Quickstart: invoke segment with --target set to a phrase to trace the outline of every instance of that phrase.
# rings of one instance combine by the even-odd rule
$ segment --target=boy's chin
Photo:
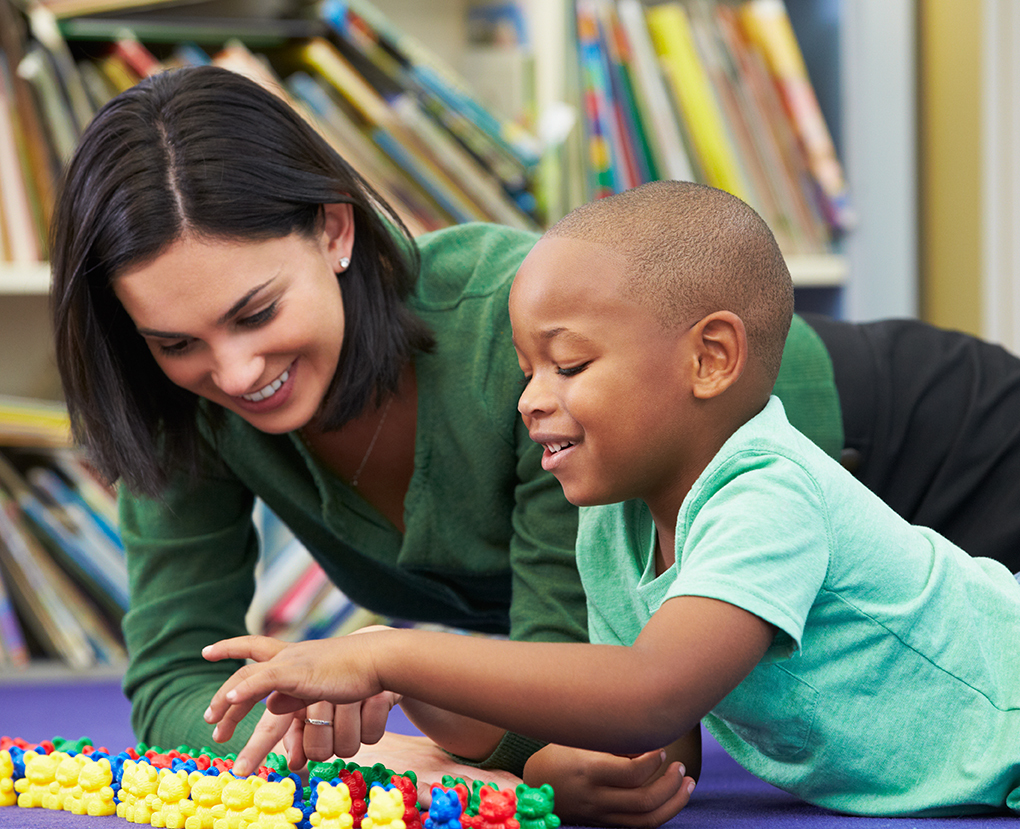
[[[604,496],[577,488],[564,486],[563,489],[566,500],[575,506],[580,507],[585,507],[603,505],[612,503],[616,503],[619,499]]]

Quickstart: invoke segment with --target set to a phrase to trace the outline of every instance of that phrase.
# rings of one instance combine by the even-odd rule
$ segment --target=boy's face
[[[611,247],[571,238],[543,237],[521,265],[511,291],[509,306],[515,348],[527,382],[518,406],[532,439],[545,447],[541,465],[557,477],[569,501],[579,506],[634,499],[682,498],[685,460],[692,437],[689,418],[693,402],[688,374],[693,356],[685,326],[665,331],[650,309],[624,292],[630,264]]]

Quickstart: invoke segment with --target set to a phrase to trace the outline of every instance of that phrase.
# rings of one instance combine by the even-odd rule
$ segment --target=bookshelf
[[[0,394],[15,394],[58,400],[59,387],[53,362],[47,311],[49,276],[46,264],[0,264]],[[900,231],[895,227],[883,228],[882,249],[862,258],[857,252],[868,247],[857,240],[859,230],[849,232],[846,249],[816,244],[817,238],[787,256],[798,294],[810,297],[808,308],[837,314],[844,313],[844,300],[858,280],[857,260],[871,269],[888,257],[889,242]],[[437,0],[429,5],[410,0],[373,0],[373,4],[400,30],[407,32],[450,66],[471,65],[472,49],[468,41],[469,9],[480,0]],[[574,56],[565,53],[562,40],[575,24],[573,0],[519,0],[546,39],[536,38],[534,60],[536,96],[539,102],[555,100],[557,83],[565,84],[573,60],[575,73],[579,69]],[[232,15],[231,22],[240,29],[264,11],[225,0],[176,3],[171,1],[152,11],[146,28],[149,32],[209,13],[208,27],[216,27],[213,12]],[[582,191],[588,184],[584,173],[565,173],[565,185],[559,187],[566,209],[587,200]],[[823,16],[835,6],[831,0],[786,0],[792,17]],[[304,60],[303,66],[320,68],[328,58],[305,36],[305,49],[290,52],[285,61]],[[372,137],[379,146],[388,130],[391,137],[411,128],[408,122],[382,114]],[[492,208],[495,221],[507,207],[485,187],[473,191],[470,186],[463,190],[487,209]],[[291,20],[306,19],[311,3],[296,1],[286,13]],[[540,226],[524,208],[521,216],[510,210],[508,224],[518,220],[522,226]],[[588,8],[597,16],[610,0],[579,0],[579,8]],[[840,51],[825,49],[815,53],[815,60],[827,60],[831,71]],[[364,101],[352,105],[378,114],[383,108],[378,102]],[[822,107],[841,113],[841,105],[828,97]],[[432,198],[445,210],[442,200],[423,185],[427,201]],[[361,169],[353,150],[346,155]],[[862,283],[877,277],[869,270]],[[289,91],[297,97],[298,88],[288,85]],[[350,5],[357,9],[363,0],[352,1]],[[864,222],[864,234],[874,225]],[[250,54],[261,50],[253,43]],[[83,57],[89,52],[78,43]],[[869,207],[859,210],[867,218]],[[860,176],[859,170],[851,169],[850,174]],[[825,89],[839,88],[830,82]]]
[[[44,296],[49,288],[47,266],[0,263],[0,392],[51,396],[58,395],[49,348],[45,303],[29,298]],[[890,250],[902,249],[906,244],[893,238],[912,238],[912,234],[899,232],[904,222],[886,221],[873,246],[860,237],[876,231],[871,221],[849,237],[845,250],[828,254],[790,255],[790,266],[798,287],[827,291],[833,299],[829,303],[833,312],[841,313],[840,301],[844,294],[850,297],[874,294],[865,284],[856,285],[858,270],[863,284],[870,279],[883,285],[879,295],[893,296],[906,280],[888,278],[887,273],[893,267],[910,273],[909,256],[895,256],[886,268],[875,267]],[[401,29],[412,34],[454,68],[466,65],[468,8],[478,0],[440,0],[426,5],[406,0],[375,0],[374,4]],[[841,68],[833,65],[841,50],[830,48],[831,30],[817,24],[833,18],[834,0],[788,0],[787,5],[796,28],[804,32],[811,48],[803,50],[813,76],[821,77],[822,106],[831,122],[840,123],[841,105],[831,100]],[[286,4],[270,2],[244,8],[225,0],[201,3],[165,3],[151,11],[154,19],[164,21],[178,15],[251,15],[267,13],[301,17],[312,4],[304,2]],[[521,0],[522,7],[535,22],[535,29],[547,29],[550,21],[569,13],[567,0]],[[540,90],[557,61],[562,64],[566,56],[555,53],[555,48],[535,39],[537,83]],[[906,300],[895,299],[886,310],[902,312],[911,301],[910,287],[897,292]],[[891,165],[891,180],[900,183],[895,172],[913,168],[908,164]],[[882,207],[891,203],[888,194],[881,193],[872,200]],[[898,210],[903,205],[903,197],[891,200]],[[886,218],[897,211],[884,208]]]

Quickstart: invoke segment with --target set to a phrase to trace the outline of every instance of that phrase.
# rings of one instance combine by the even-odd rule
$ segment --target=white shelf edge
[[[48,262],[22,264],[10,263],[0,263],[0,295],[44,295],[49,292],[50,284],[50,270]]]
[[[787,256],[787,262],[795,287],[827,287],[843,285],[846,281],[850,264],[845,256],[834,254],[819,254],[811,255],[801,254]],[[44,295],[48,293],[50,285],[50,275],[48,263],[18,264],[6,263],[0,265],[0,295]]]
[[[835,254],[799,254],[786,257],[791,276],[795,287],[837,287],[845,284],[849,273],[849,262],[846,256]]]

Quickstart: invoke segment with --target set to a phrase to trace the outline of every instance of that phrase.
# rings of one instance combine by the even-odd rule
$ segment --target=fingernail
[[[230,702],[235,702],[237,696],[236,691],[232,690],[226,694],[226,699]]]
[[[660,762],[665,762],[666,758],[666,751],[661,749],[660,754]]]
[[[212,717],[212,710],[210,706],[204,713],[203,717],[205,721],[210,723],[213,722]]]
[[[689,795],[693,793],[696,786],[696,782],[692,780],[687,786],[687,792]]]
[[[682,778],[686,776],[686,770],[685,765],[681,763],[679,766],[679,772]]]

